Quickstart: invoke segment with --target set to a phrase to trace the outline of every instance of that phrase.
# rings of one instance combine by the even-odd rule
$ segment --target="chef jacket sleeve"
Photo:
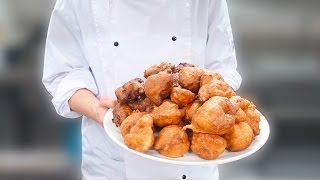
[[[83,52],[83,44],[81,34],[72,3],[70,0],[57,0],[56,4],[51,17],[47,38],[45,52],[43,78],[43,82],[46,88],[53,97],[52,102],[58,114],[64,117],[71,118],[76,118],[82,115],[71,110],[69,106],[68,102],[72,95],[78,90],[83,88],[87,89],[96,95],[98,92],[95,81],[89,67]]]
[[[235,90],[239,89],[242,80],[240,74],[236,71],[237,65],[236,55],[235,51],[232,32],[226,0],[211,0],[209,6],[208,30],[207,45],[206,54],[205,67],[216,71],[220,73],[228,84]]]

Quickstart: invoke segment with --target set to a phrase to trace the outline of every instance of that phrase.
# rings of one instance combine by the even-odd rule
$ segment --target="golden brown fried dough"
[[[170,125],[178,125],[181,121],[181,120],[185,113],[184,114],[184,110],[181,109],[180,110],[178,105],[168,100],[165,100],[159,107],[155,107],[154,109],[150,115],[153,117],[154,123],[156,125],[159,127],[164,127]]]
[[[152,112],[154,105],[150,100],[150,99],[146,97],[144,98],[139,100],[132,103],[128,103],[128,106],[133,110],[138,110],[142,112],[143,111],[148,112]]]
[[[123,137],[129,133],[131,128],[135,125],[140,118],[146,114],[148,113],[144,112],[134,111],[133,113],[126,118],[125,119],[121,124],[120,127],[120,131]]]
[[[204,103],[201,107],[197,109],[195,113],[192,117],[192,121],[190,125],[185,126],[185,128],[187,128],[191,129],[195,132],[207,133],[212,134],[221,135],[226,133],[231,130],[235,123],[235,116],[234,116],[237,111],[238,106],[236,106],[232,103],[231,103],[227,97],[214,96]]]
[[[177,66],[171,63],[164,62],[160,64],[152,66],[145,71],[146,82],[138,78],[131,80],[115,91],[118,102],[113,112],[113,121],[120,129],[122,135],[125,143],[129,148],[142,152],[146,152],[154,145],[155,149],[161,154],[168,157],[181,157],[187,152],[191,144],[191,150],[201,158],[209,160],[216,159],[226,148],[231,151],[239,151],[248,147],[252,142],[255,136],[259,134],[260,115],[254,104],[246,99],[237,96],[233,89],[227,84],[219,73],[208,69],[203,69],[188,63],[181,63]],[[155,141],[153,130],[160,133]]]
[[[117,89],[116,88],[115,95],[116,93],[117,100],[120,104],[124,104],[137,101],[144,97],[145,97],[144,89],[143,80],[139,78],[136,78],[126,83],[121,87]]]
[[[173,87],[179,87],[180,86],[179,83],[179,73],[174,73],[173,75],[172,73],[173,83]]]
[[[221,154],[222,154],[227,146],[227,143],[225,139],[217,135],[208,134],[198,133],[193,133],[191,143],[191,150],[200,157],[207,160],[211,160],[215,159]]]
[[[144,115],[140,118],[138,120],[130,129],[129,133],[124,136],[124,141],[127,146],[132,149],[143,153],[148,151],[153,145],[154,141],[153,122],[152,118],[150,115],[146,114],[147,115]]]
[[[170,98],[171,98],[171,101],[177,104],[181,107],[185,106],[194,101],[195,97],[195,94],[190,91],[191,90],[184,89],[180,87],[173,87]]]
[[[202,104],[199,100],[195,100],[194,102],[186,106],[186,114],[184,119],[186,122],[186,123],[190,124],[192,120],[192,117],[195,113],[198,108],[202,106]]]
[[[214,96],[217,96],[230,97],[234,95],[235,95],[235,93],[231,87],[225,82],[220,80],[214,79],[214,80],[210,82],[203,85],[199,90],[198,94],[201,101],[204,102],[210,98]]]
[[[213,81],[213,80],[217,80],[224,81],[224,80],[220,74],[214,71],[208,70],[204,70],[204,72],[201,77],[200,80],[200,87]]]
[[[144,86],[145,93],[148,98],[156,105],[158,106],[161,105],[162,101],[169,96],[173,87],[173,81],[172,74],[168,72],[164,71],[162,71],[158,73],[150,76],[147,79]]]
[[[113,120],[112,118],[113,123],[115,123],[118,128],[124,120],[125,119],[132,113],[132,109],[126,105],[122,105],[119,103],[117,103],[113,111]]]
[[[235,121],[236,123],[241,122],[243,122],[247,120],[248,119],[246,113],[247,112],[244,112],[240,107],[239,109],[236,113],[235,115],[236,119]]]
[[[250,101],[249,101],[246,99],[239,96],[232,96],[230,99],[231,102],[239,104],[239,105],[241,109],[245,109],[250,105]]]
[[[260,130],[259,126],[260,122],[260,115],[256,109],[256,107],[253,103],[246,99],[239,96],[233,96],[229,99],[234,103],[238,103],[238,104],[240,107],[237,113],[236,114],[236,122],[247,122],[250,127],[252,128],[255,135],[256,136],[260,134]]]
[[[254,138],[254,135],[252,130],[250,126],[245,122],[241,122],[234,125],[234,126],[232,130],[224,135],[225,140],[226,138],[227,144],[227,149],[231,151],[240,151],[246,149],[252,142]]]
[[[260,121],[260,115],[256,109],[255,105],[252,102],[247,109],[246,112],[248,118],[245,122],[251,127],[253,131],[255,136],[259,135],[260,133],[260,127],[259,129]]]
[[[195,65],[188,63],[180,63],[177,67],[176,65],[173,72],[175,73],[179,73],[180,70],[184,67],[195,67]]]
[[[159,133],[154,145],[154,148],[159,151],[159,153],[165,156],[175,158],[184,156],[184,155],[189,149],[190,144],[189,142],[187,133],[180,127],[177,125],[171,125],[163,128]]]
[[[184,67],[180,69],[179,74],[179,83],[181,86],[182,87],[191,91],[195,93],[197,93],[199,89],[200,85],[200,79],[204,71],[201,68],[197,67]]]
[[[156,74],[162,71],[166,71],[168,70],[173,71],[175,69],[175,65],[171,63],[163,62],[159,65],[154,65],[149,68],[146,71],[145,69],[144,76],[146,78],[147,78],[152,75]]]

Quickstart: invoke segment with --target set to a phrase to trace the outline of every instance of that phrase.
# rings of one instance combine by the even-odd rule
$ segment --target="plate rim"
[[[104,117],[103,122],[104,129],[110,139],[119,146],[123,149],[129,152],[142,157],[155,161],[169,164],[182,165],[190,166],[199,165],[203,166],[214,165],[224,164],[240,160],[253,154],[260,150],[266,143],[268,141],[270,133],[270,128],[269,124],[267,120],[261,112],[257,110],[259,113],[261,118],[260,125],[262,124],[262,120],[266,127],[264,127],[266,132],[265,132],[264,136],[266,136],[260,144],[254,149],[242,154],[232,157],[224,159],[220,159],[219,161],[219,158],[213,160],[193,161],[179,161],[174,158],[165,157],[163,158],[139,152],[132,149],[131,149],[123,143],[119,142],[108,130],[106,127],[108,123],[108,121],[113,121],[112,120],[112,118],[108,118],[109,116],[113,117],[112,113],[113,109],[108,109]],[[113,125],[115,126],[112,122]],[[259,136],[262,134],[258,135]]]

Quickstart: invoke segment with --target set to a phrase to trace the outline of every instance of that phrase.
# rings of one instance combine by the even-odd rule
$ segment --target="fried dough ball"
[[[177,125],[171,125],[165,127],[160,131],[158,136],[155,142],[154,147],[161,154],[168,157],[175,158],[184,156],[185,153],[188,152],[190,145],[187,134],[182,128]]]
[[[120,104],[124,104],[137,101],[145,96],[144,89],[143,80],[139,78],[136,78],[126,83],[122,86],[120,88],[116,89],[115,93],[117,98],[117,100]]]
[[[244,112],[240,107],[239,110],[236,112],[235,117],[236,117],[235,121],[236,123],[243,122],[247,120],[247,117],[246,112]]]
[[[211,160],[215,159],[227,149],[230,151],[240,151],[250,146],[255,136],[259,134],[260,115],[254,104],[246,99],[237,96],[233,89],[227,84],[219,73],[211,70],[200,68],[192,64],[186,63],[181,63],[177,66],[171,63],[163,62],[160,64],[154,65],[144,71],[145,82],[139,78],[134,79],[126,83],[115,91],[118,103],[113,110],[113,122],[120,127],[120,131],[124,139],[125,144],[130,148],[143,153],[148,151],[153,146],[161,154],[165,156],[174,158],[181,157],[190,149],[200,157],[207,160]],[[154,131],[159,132],[158,136],[155,141]]]
[[[186,123],[190,124],[192,120],[192,117],[195,113],[198,108],[202,106],[202,104],[199,100],[195,100],[194,102],[186,106],[186,114],[184,119],[186,122]]]
[[[232,96],[230,99],[231,102],[239,104],[239,105],[241,109],[245,109],[250,105],[250,101],[246,99],[241,97],[242,96]]]
[[[216,79],[217,80],[224,81],[223,77],[218,73],[214,71],[208,70],[204,70],[204,72],[201,77],[200,80],[200,87],[211,82],[212,81]]]
[[[190,91],[191,90],[184,89],[180,87],[173,87],[170,98],[171,98],[171,101],[177,104],[181,107],[185,106],[194,101],[195,97],[195,94]]]
[[[175,67],[173,72],[175,73],[179,73],[180,70],[184,67],[195,67],[195,65],[188,63],[180,63],[179,65]]]
[[[219,96],[214,96],[207,101],[199,108],[196,111],[192,117],[192,121],[190,125],[185,126],[185,128],[187,128],[191,129],[195,132],[207,133],[212,134],[221,135],[226,133],[231,130],[235,123],[235,117],[234,115],[238,109],[238,106],[237,106],[230,102],[228,98]]]
[[[154,65],[149,68],[146,71],[145,69],[144,76],[146,78],[147,78],[152,75],[156,74],[162,71],[166,71],[168,70],[173,71],[175,69],[175,65],[171,63],[163,62],[159,65]]]
[[[247,120],[248,118],[246,112],[245,113],[244,109],[245,111],[250,104],[250,103],[251,102],[246,99],[242,98],[239,96],[232,96],[230,99],[231,102],[238,104],[240,108],[239,109],[236,114],[236,123],[241,122],[243,122]]]
[[[146,114],[148,113],[144,112],[134,111],[133,113],[123,120],[123,121],[120,126],[120,131],[123,137],[124,137],[129,133],[131,128],[137,123],[140,118]]]
[[[148,98],[156,105],[158,106],[161,105],[162,101],[169,96],[173,87],[173,80],[172,75],[170,72],[164,71],[162,71],[158,73],[150,76],[147,79],[144,86],[145,93]]]
[[[260,115],[257,110],[256,112],[256,107],[255,105],[251,103],[248,108],[247,107],[246,113],[248,117],[248,118],[245,122],[251,127],[253,131],[255,136],[259,135],[260,133],[260,127],[259,129],[260,121]]]
[[[145,97],[145,98],[139,100],[132,103],[128,103],[128,105],[132,110],[136,110],[150,112],[153,110],[154,105],[149,98]]]
[[[214,80],[201,86],[198,93],[199,97],[199,99],[203,102],[214,96],[217,96],[230,97],[234,95],[235,95],[235,93],[231,87],[225,82],[220,80],[214,79]]]
[[[210,160],[216,159],[220,154],[222,154],[227,146],[227,143],[225,139],[217,135],[208,134],[198,133],[193,133],[191,143],[191,150],[196,154],[203,159]]]
[[[240,107],[236,114],[236,122],[245,122],[252,128],[255,135],[256,136],[260,134],[260,130],[259,126],[260,122],[260,115],[256,109],[256,107],[253,103],[246,99],[239,96],[233,96],[229,99],[234,103],[238,103]]]
[[[173,75],[172,73],[173,83],[173,87],[179,87],[180,86],[179,83],[179,73],[174,73]]]
[[[178,105],[168,100],[165,100],[159,107],[155,107],[151,114],[150,114],[153,118],[155,126],[156,125],[159,127],[164,127],[170,125],[178,125],[181,121],[182,117],[185,115],[184,110],[181,109],[180,110]]]
[[[122,105],[119,103],[117,103],[113,111],[113,120],[112,118],[113,123],[115,123],[117,127],[119,127],[123,121],[125,119],[132,113],[132,109],[130,107],[126,105]]]
[[[204,71],[201,68],[197,67],[182,67],[179,72],[179,83],[181,86],[182,87],[191,91],[195,93],[197,93],[199,89],[200,85],[200,79]]]
[[[231,151],[240,151],[246,149],[252,142],[254,138],[254,135],[252,130],[250,126],[245,122],[241,122],[234,125],[234,126],[232,130],[224,135],[225,140],[226,138],[227,144],[227,149]]]
[[[135,123],[131,125],[131,127],[124,137],[124,141],[127,146],[132,149],[143,153],[148,151],[153,145],[154,141],[153,122],[152,118],[150,115],[146,114],[134,121],[136,121]],[[127,120],[126,118],[124,122],[128,121]]]

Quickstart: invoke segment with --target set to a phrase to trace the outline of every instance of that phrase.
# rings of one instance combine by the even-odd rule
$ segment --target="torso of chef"
[[[74,118],[82,115],[72,111],[69,106],[68,101],[75,91],[82,88],[86,88],[92,92],[99,98],[105,96],[115,97],[114,90],[127,81],[136,77],[142,77],[145,69],[152,65],[167,61],[177,64],[181,62],[186,62],[215,70],[221,73],[225,79],[234,89],[238,89],[242,80],[236,69],[237,64],[226,0],[154,0],[150,1],[142,0],[57,0],[51,19],[48,34],[45,57],[43,82],[47,89],[53,96],[52,101],[58,113],[65,117]],[[114,144],[106,134],[102,126],[84,116],[82,126],[82,137],[83,149],[82,170],[84,179],[88,180],[155,179],[219,179],[218,166],[185,166],[165,164],[142,158],[124,151]]]

